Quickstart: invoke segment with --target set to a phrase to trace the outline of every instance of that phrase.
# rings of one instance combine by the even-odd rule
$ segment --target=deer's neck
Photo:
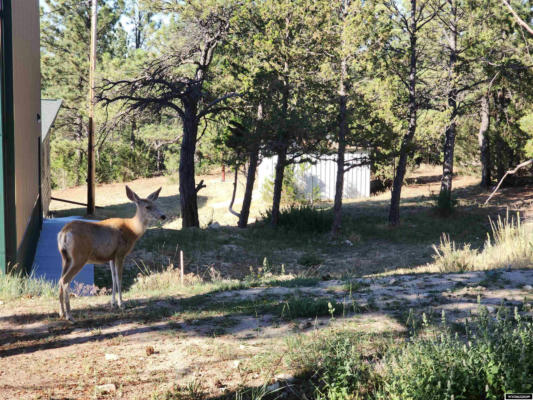
[[[139,211],[138,209],[134,217],[130,219],[130,226],[133,232],[137,237],[137,239],[141,237],[145,232],[147,228],[148,222]]]

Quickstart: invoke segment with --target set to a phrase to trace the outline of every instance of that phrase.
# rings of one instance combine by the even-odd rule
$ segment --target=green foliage
[[[96,166],[96,173],[97,181],[102,183],[107,182],[127,182],[138,178],[151,176],[156,170],[155,157],[150,148],[141,142],[137,142],[132,150],[130,144],[122,141],[105,142],[98,154]]]
[[[316,185],[310,194],[305,193],[304,189],[300,187],[297,177],[299,172],[298,167],[301,171],[306,166],[303,164],[298,165],[300,166],[293,165],[286,167],[284,173],[282,189],[282,199],[281,197],[282,204],[295,205],[303,205],[309,203],[313,204],[320,200],[320,188]],[[268,202],[272,201],[274,184],[274,177],[266,178],[261,190],[261,194],[263,201]]]
[[[533,356],[533,324],[529,321],[523,320],[516,312],[513,319],[502,310],[494,321],[485,308],[481,307],[479,317],[474,319],[475,325],[467,327],[466,341],[444,328],[444,333],[437,336],[414,338],[412,342],[393,351],[384,361],[385,367],[383,385],[375,398],[382,399],[443,400],[452,398],[461,399],[502,399],[505,393],[530,393],[533,389],[533,365],[530,361]]]
[[[78,185],[85,181],[87,174],[87,159],[86,155],[81,149],[79,144],[66,139],[57,138],[51,141],[50,157],[51,163],[50,167],[51,171],[51,184],[52,188],[64,188],[69,186]]]
[[[179,170],[180,150],[178,145],[172,145],[167,148],[164,153],[164,157],[165,161],[164,164],[167,174],[171,175],[177,175]]]
[[[329,300],[325,298],[320,298],[318,299],[295,296],[273,307],[280,311],[280,317],[283,319],[290,320],[298,318],[314,318],[324,316],[340,316],[344,310],[343,304],[338,303],[333,300]]]
[[[280,211],[278,226],[279,227],[287,231],[313,233],[324,233],[330,231],[333,218],[333,214],[331,210],[326,210],[318,209],[308,204],[302,205],[292,205]],[[265,214],[262,215],[262,222],[267,225],[271,219],[271,210],[267,210]]]
[[[101,183],[129,181],[141,177],[147,177],[152,175],[157,171],[156,160],[153,151],[142,142],[137,142],[133,149],[128,142],[118,140],[104,142],[96,154],[96,181]],[[58,138],[51,141],[51,174],[52,188],[62,188],[84,184],[87,174],[87,160],[86,151],[82,150],[79,143],[66,139]],[[86,140],[82,142],[86,147]]]
[[[43,278],[36,278],[23,272],[19,269],[7,274],[0,274],[0,299],[6,300],[10,300],[22,297],[55,297],[57,293],[57,285]]]
[[[360,398],[361,395],[367,394],[374,384],[373,380],[375,375],[371,365],[365,357],[358,343],[361,339],[359,334],[342,334],[329,341],[325,341],[320,350],[324,357],[320,360],[319,379],[315,387],[315,398],[318,400],[340,400]]]
[[[440,216],[445,217],[450,216],[454,210],[454,209],[457,204],[457,200],[453,196],[452,192],[445,190],[441,190],[435,199],[435,208],[437,212]]]

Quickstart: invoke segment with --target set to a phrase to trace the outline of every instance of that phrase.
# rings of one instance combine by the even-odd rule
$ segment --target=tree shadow
[[[479,285],[479,281],[486,276],[495,282],[502,277],[490,275],[500,273],[505,278],[507,272],[496,271],[490,274],[472,273],[454,274],[446,285],[436,292],[429,284],[425,287],[414,286],[407,291],[394,291],[394,302],[390,303],[380,298],[378,305],[371,305],[368,296],[366,302],[358,296],[366,292],[353,291],[348,298],[346,292],[340,295],[323,292],[308,292],[297,290],[286,291],[287,295],[271,292],[272,288],[249,289],[242,298],[237,291],[210,292],[185,298],[166,296],[126,301],[126,310],[112,310],[106,305],[73,307],[73,317],[78,320],[73,324],[58,319],[55,313],[41,312],[2,316],[0,322],[14,326],[0,333],[0,358],[43,350],[61,348],[83,343],[94,342],[119,336],[128,337],[149,332],[173,331],[184,337],[211,337],[229,334],[241,340],[251,339],[250,332],[264,331],[264,337],[277,334],[277,328],[286,328],[310,319],[323,321],[323,325],[308,325],[309,329],[326,329],[330,320],[333,307],[338,318],[370,314],[381,315],[405,327],[410,317],[405,313],[411,308],[431,315],[430,311],[444,309],[449,305],[457,306],[464,314],[475,310],[480,306],[475,298],[454,299],[448,296],[449,289],[459,286]],[[521,302],[510,300],[496,293],[482,300],[480,304],[495,307],[502,305],[508,307],[519,306]],[[417,277],[417,284],[427,279],[442,274],[427,274]],[[430,323],[438,325],[441,313],[435,312],[434,318],[429,319]],[[379,288],[372,288],[372,296],[380,295]],[[394,285],[387,280],[396,278],[383,278],[387,285]],[[286,335],[286,330],[280,330],[280,335]],[[407,275],[406,287],[411,284]],[[84,333],[72,336],[76,332]]]

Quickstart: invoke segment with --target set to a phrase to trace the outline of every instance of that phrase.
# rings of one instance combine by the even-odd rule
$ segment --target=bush
[[[52,138],[50,146],[50,161],[51,185],[53,189],[58,188],[63,188],[81,184],[86,181],[87,171],[87,158],[81,149],[86,148],[86,142],[77,142],[59,138]]]
[[[499,268],[527,268],[533,266],[533,235],[529,228],[521,224],[519,214],[516,219],[507,215],[505,219],[500,217],[496,222],[490,220],[492,236],[488,236],[482,251],[471,249],[469,245],[465,245],[463,249],[457,248],[455,244],[447,235],[443,235],[439,246],[434,246],[435,253],[434,264],[440,272],[460,272],[468,270],[485,270]]]
[[[304,205],[292,205],[281,210],[279,215],[278,226],[289,231],[313,233],[324,233],[330,231],[333,220],[333,214],[331,210],[324,210],[318,209],[308,204]],[[262,218],[263,222],[267,222],[271,221],[272,215],[272,210],[267,210],[265,214],[262,214]]]
[[[348,336],[342,335],[329,342],[325,342],[322,350],[326,356],[321,360],[320,377],[318,383],[315,387],[315,398],[318,400],[340,400],[362,398],[361,396],[369,393],[375,384],[375,376],[372,366],[364,356],[357,344],[358,340],[356,336]]]
[[[463,272],[474,268],[476,258],[478,255],[478,251],[471,248],[469,244],[466,245],[462,248],[457,248],[455,242],[450,240],[449,235],[443,234],[439,246],[432,245],[436,254],[434,256],[434,260],[439,272],[443,273],[456,272]]]
[[[297,178],[297,174],[303,174],[306,164],[299,164],[300,171],[295,171],[296,167],[297,166],[291,165],[285,168],[283,180],[281,202],[288,205],[314,203],[320,200],[320,188],[317,186],[313,187],[311,194],[306,194],[304,189],[298,184]],[[267,203],[271,202],[273,198],[274,178],[266,179],[261,189],[262,200]]]
[[[495,321],[489,316],[485,308],[481,307],[480,314],[476,319],[475,331],[470,331],[467,327],[467,338],[463,340],[446,329],[439,337],[417,338],[411,343],[395,350],[384,361],[383,385],[375,397],[378,399],[446,400],[451,399],[502,399],[505,392],[522,392],[530,393],[533,389],[533,324],[522,320],[516,312],[514,317],[498,315]]]
[[[435,208],[437,212],[440,216],[446,217],[452,214],[456,205],[457,205],[457,200],[453,197],[451,192],[447,190],[441,190],[439,194],[435,200]]]
[[[445,322],[431,333],[427,318],[422,318],[424,331],[412,330],[410,340],[395,343],[389,340],[375,341],[363,333],[335,330],[310,340],[300,338],[289,341],[288,364],[310,377],[316,399],[354,399],[399,400],[502,399],[505,392],[515,392],[530,393],[533,389],[533,321],[522,319],[515,309],[514,317],[507,309],[500,309],[495,317],[489,315],[485,307],[480,306],[479,311],[472,324],[467,322],[464,337],[452,332]]]

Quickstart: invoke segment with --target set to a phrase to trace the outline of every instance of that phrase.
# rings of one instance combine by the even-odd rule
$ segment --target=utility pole
[[[91,21],[90,59],[89,84],[89,116],[88,139],[88,177],[87,182],[88,186],[87,195],[87,215],[94,215],[95,209],[95,167],[94,144],[94,135],[95,127],[94,116],[95,100],[94,87],[95,89],[94,81],[96,58],[97,25],[97,0],[92,0]]]

